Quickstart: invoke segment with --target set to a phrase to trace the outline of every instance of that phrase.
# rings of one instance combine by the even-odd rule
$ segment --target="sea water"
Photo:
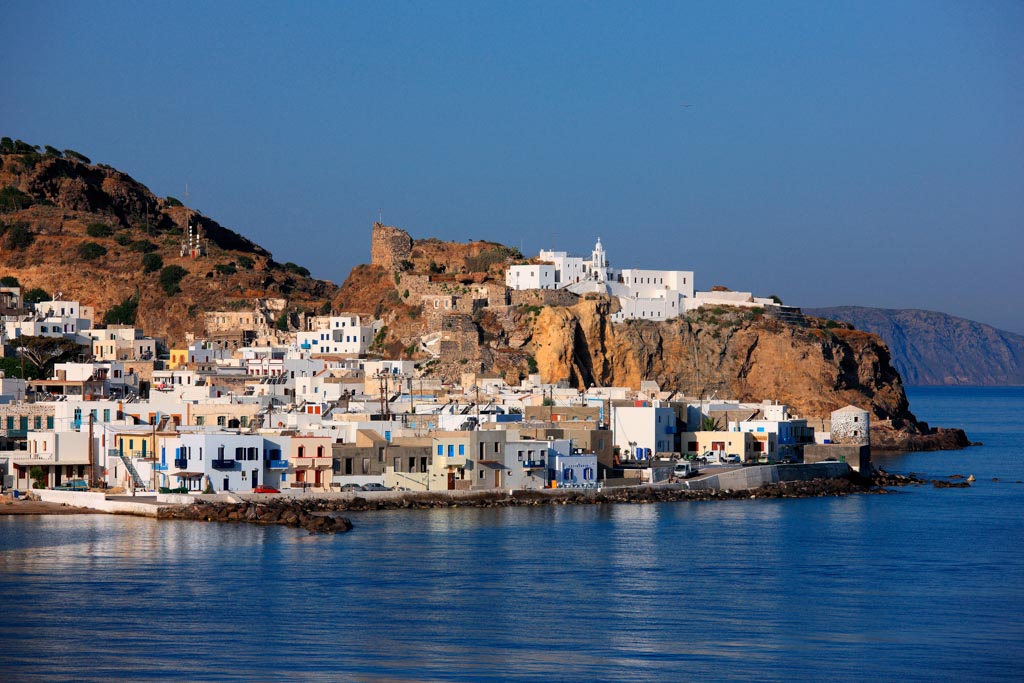
[[[108,516],[0,517],[0,680],[272,680],[668,680],[1004,680],[1024,677],[1024,461],[1021,442],[1024,389],[910,389],[912,410],[935,425],[962,427],[985,446],[961,451],[876,457],[886,470],[937,477],[975,474],[971,489],[903,488],[892,494],[836,498],[497,509],[409,510],[351,514],[356,529],[340,536],[317,536],[286,528],[151,520]]]

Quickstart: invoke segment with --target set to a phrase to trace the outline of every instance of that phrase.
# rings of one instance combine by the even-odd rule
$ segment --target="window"
[[[448,457],[454,457],[454,445],[449,444],[448,447]]]
[[[110,420],[110,410],[108,409],[104,409],[103,412],[103,421],[105,422],[109,422]]]
[[[479,477],[482,481],[483,480],[485,476],[485,472],[482,468],[479,473]]]
[[[244,428],[248,427],[249,425],[249,417],[247,416],[242,416],[240,419],[240,426]]]
[[[465,455],[465,448],[464,444],[459,444],[458,449],[458,454],[461,455]]]
[[[225,426],[226,424],[226,417],[222,415],[216,417],[217,426]]]
[[[196,416],[196,425],[201,426],[205,425],[205,416]]]
[[[437,444],[437,455],[442,456],[443,454],[443,445],[439,444],[438,446]],[[13,418],[7,418],[12,422]],[[9,425],[9,428],[13,426]]]
[[[34,419],[34,429],[38,430],[42,428],[42,417],[37,415]]]
[[[236,447],[235,452],[235,461],[245,460],[245,451],[244,447]]]
[[[46,419],[46,425],[47,429],[53,429],[54,427],[54,417],[52,416],[47,416]]]

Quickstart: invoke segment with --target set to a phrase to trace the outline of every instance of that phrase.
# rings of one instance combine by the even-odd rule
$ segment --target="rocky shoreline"
[[[691,490],[678,486],[653,486],[605,489],[587,492],[563,490],[498,492],[483,491],[473,495],[453,497],[443,492],[418,492],[395,498],[376,498],[356,496],[348,499],[300,499],[284,498],[236,503],[196,503],[185,506],[160,509],[158,518],[167,519],[280,525],[304,529],[313,533],[343,533],[352,529],[351,521],[339,513],[407,509],[523,507],[558,505],[644,504],[666,502],[816,497],[890,493],[887,487],[933,484],[937,487],[969,487],[969,483],[922,479],[913,474],[898,475],[879,470],[870,481],[855,474],[843,478],[785,482],[744,490]]]

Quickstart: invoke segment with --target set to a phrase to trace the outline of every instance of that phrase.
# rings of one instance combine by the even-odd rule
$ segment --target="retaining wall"
[[[38,489],[33,491],[42,501],[58,503],[66,505],[116,514],[126,514],[142,516],[156,517],[159,506],[149,503],[107,500],[106,494],[95,492],[60,491],[45,489]]]

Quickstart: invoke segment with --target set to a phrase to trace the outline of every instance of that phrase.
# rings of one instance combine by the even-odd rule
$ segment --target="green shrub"
[[[231,275],[237,273],[237,269],[234,263],[224,263],[222,264],[215,264],[215,270],[220,274],[227,275]]]
[[[532,356],[528,356],[527,361],[528,369],[530,374],[538,373],[538,365],[536,359]]]
[[[294,273],[304,277],[310,277],[310,272],[307,268],[303,267],[291,262],[285,262],[282,267],[287,271]]]
[[[87,261],[91,261],[101,257],[107,254],[107,249],[98,243],[92,242],[85,242],[79,245],[78,252],[80,258]]]
[[[120,234],[115,237],[115,242],[120,246],[125,247],[129,247],[133,242],[130,236],[126,234]]]
[[[180,200],[176,198],[168,195],[165,199],[166,204],[171,207],[180,207],[184,205]]]
[[[20,283],[18,279],[14,276],[6,276],[0,277],[0,286],[7,287],[20,287]]]
[[[23,222],[18,222],[8,227],[6,234],[5,245],[12,250],[24,250],[33,244],[35,240],[35,235],[30,231],[27,223]]]
[[[243,255],[237,258],[236,260],[238,267],[244,270],[250,270],[254,267],[255,263],[253,259],[247,256]]]
[[[177,265],[165,266],[161,271],[159,278],[159,282],[161,287],[168,296],[172,296],[181,291],[179,285],[181,281],[189,272],[182,267]]]
[[[277,319],[275,323],[276,330],[284,331],[288,331],[289,327],[289,316],[287,312],[283,312]]]
[[[136,252],[147,253],[147,254],[155,251],[158,249],[158,245],[148,240],[140,240],[131,242],[128,246],[131,250]]]
[[[86,232],[88,236],[97,238],[108,237],[113,234],[113,229],[107,224],[99,222],[94,222],[87,225]]]
[[[143,273],[151,273],[161,269],[163,266],[163,262],[162,258],[159,254],[151,253],[146,253],[142,258]]]
[[[330,301],[325,301],[321,307],[319,311],[319,315],[329,315],[332,310],[332,305]]]
[[[44,156],[48,157],[52,157],[61,158],[63,155],[61,151],[49,145],[44,145]]]

